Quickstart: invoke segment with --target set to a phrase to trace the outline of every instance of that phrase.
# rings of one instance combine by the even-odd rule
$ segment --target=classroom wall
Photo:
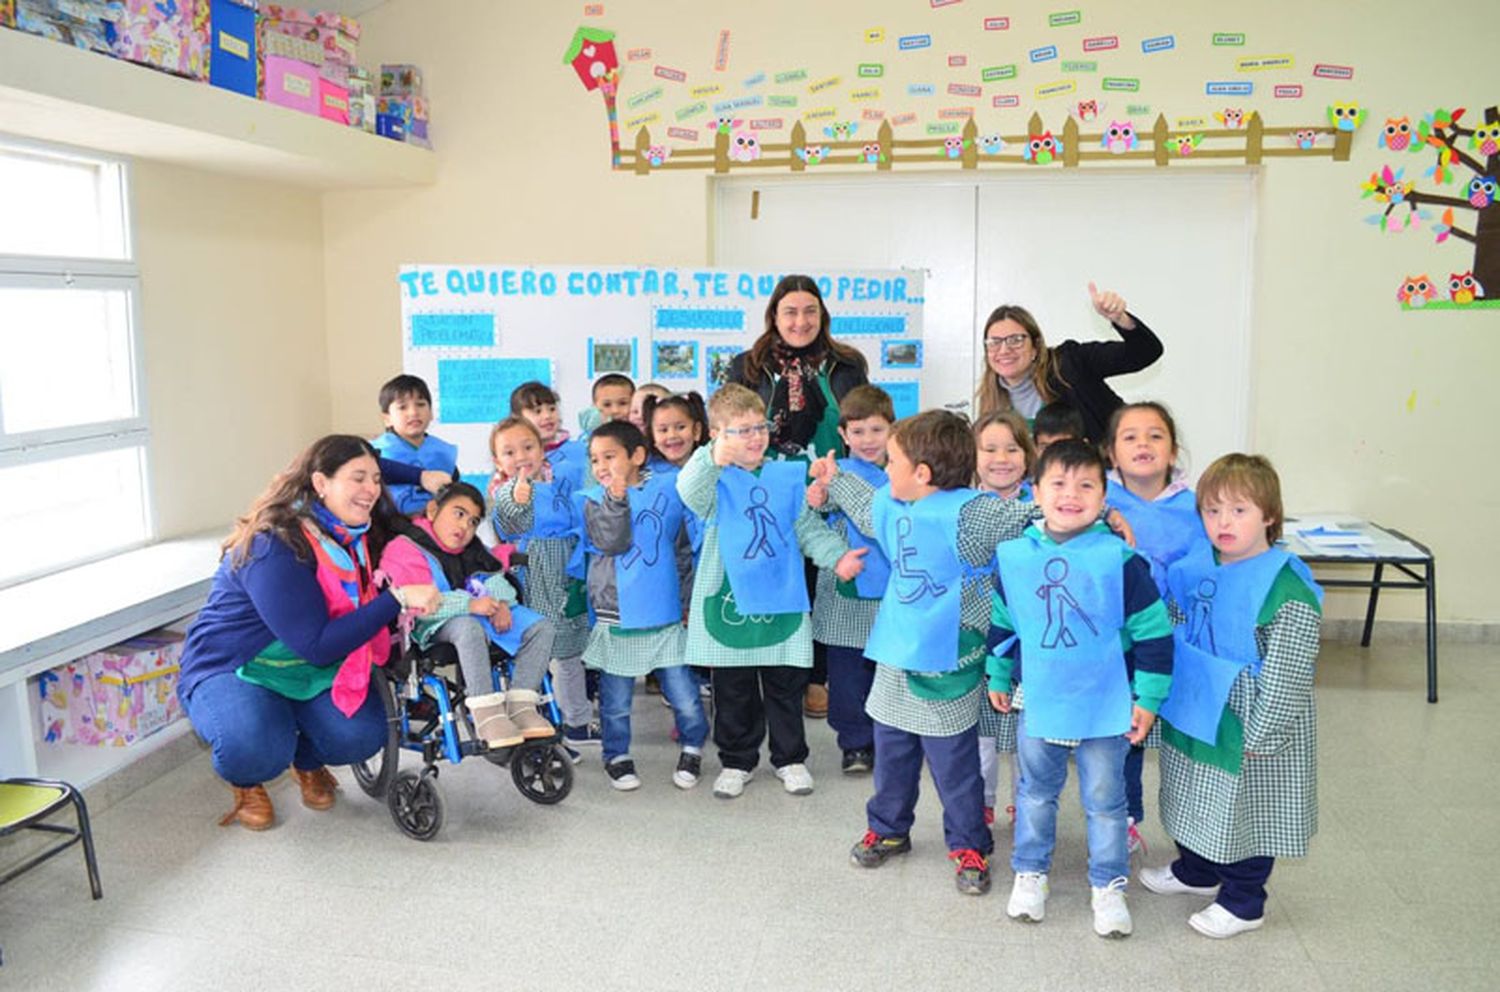
[[[1031,86],[1060,74],[1031,71],[1025,51],[1057,39],[1067,58],[1097,58],[1110,74],[1142,77],[1141,93],[1111,97],[1117,110],[1137,101],[1175,117],[1207,114],[1219,103],[1202,92],[1208,78],[1304,82],[1306,99],[1278,101],[1258,95],[1243,101],[1274,125],[1322,123],[1329,101],[1357,98],[1371,111],[1349,163],[1273,159],[1262,169],[1254,321],[1255,373],[1253,437],[1281,468],[1290,507],[1347,510],[1404,529],[1433,547],[1441,564],[1440,613],[1444,619],[1500,621],[1500,599],[1489,570],[1493,539],[1476,539],[1500,507],[1500,470],[1483,447],[1467,459],[1463,440],[1487,437],[1496,410],[1491,375],[1500,354],[1500,313],[1400,313],[1393,302],[1396,284],[1408,272],[1445,276],[1469,267],[1466,249],[1432,246],[1430,234],[1382,235],[1361,220],[1373,207],[1359,199],[1359,183],[1387,160],[1419,175],[1429,156],[1389,156],[1375,147],[1383,118],[1466,104],[1476,116],[1500,94],[1481,85],[1493,63],[1489,5],[1468,0],[1445,7],[1439,32],[1415,24],[1409,5],[1380,0],[1359,7],[1277,1],[1232,9],[1152,0],[1071,5],[1084,11],[1084,27],[1048,32],[1044,10],[1011,8],[1012,30],[987,35],[978,26],[989,5],[961,2],[938,10],[907,0],[810,4],[795,0],[756,3],[608,0],[605,18],[584,19],[581,4],[396,0],[366,15],[362,61],[413,61],[426,69],[442,172],[435,186],[413,192],[339,193],[323,198],[324,257],[333,424],[340,429],[375,431],[374,391],[401,363],[395,269],[404,262],[650,263],[688,265],[708,263],[709,180],[704,173],[610,174],[603,100],[585,90],[560,58],[577,25],[588,23],[617,31],[617,49],[653,47],[653,62],[625,63],[622,98],[664,82],[649,77],[656,62],[689,72],[689,83],[720,81],[731,96],[753,72],[807,68],[809,81],[838,74],[850,90],[856,62],[884,62],[883,101],[888,111],[917,110],[928,121],[953,98],[907,99],[907,82],[977,81],[979,65],[1020,62],[1022,111],[980,110],[981,130],[1019,131],[1034,107],[1060,130],[1066,105],[1031,98]],[[1234,73],[1234,56],[1294,54],[1298,69],[1281,76]],[[1118,33],[1123,47],[1107,57],[1078,54],[1078,37]],[[1420,617],[1418,596],[1392,594],[1381,607],[1384,618]],[[1310,79],[1315,61],[1356,67],[1351,83]],[[690,99],[666,83],[657,136]],[[920,56],[895,51],[896,36],[933,33],[934,47]],[[1140,54],[1139,38],[1170,33],[1180,41],[1174,53]],[[1215,31],[1245,31],[1245,48],[1213,50],[1205,40]],[[728,71],[711,70],[719,29],[732,31]],[[857,117],[856,104],[809,96],[802,83],[802,108],[837,102]],[[1334,596],[1330,615],[1355,615],[1355,598]],[[947,52],[968,53],[969,70],[945,69]],[[885,27],[884,45],[866,45],[863,32]],[[1065,263],[1068,231],[1047,249]],[[1190,316],[1212,335],[1212,314]]]
[[[147,410],[152,435],[151,465],[158,536],[166,538],[229,525],[275,473],[309,442],[329,430],[328,353],[324,331],[322,218],[317,194],[160,164],[139,161],[133,165],[134,231],[142,282],[142,314]]]

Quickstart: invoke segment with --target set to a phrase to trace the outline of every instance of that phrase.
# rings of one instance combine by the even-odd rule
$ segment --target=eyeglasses
[[[720,433],[735,438],[747,438],[759,435],[768,435],[770,431],[770,423],[760,423],[736,428],[723,428]]]
[[[1021,349],[1030,336],[1024,333],[1019,333],[1001,337],[985,338],[984,343],[985,349],[990,352],[1007,351],[1015,351]]]

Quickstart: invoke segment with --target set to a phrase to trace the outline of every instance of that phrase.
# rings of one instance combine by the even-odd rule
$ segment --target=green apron
[[[330,689],[339,671],[339,665],[320,667],[311,664],[294,653],[280,640],[276,640],[253,659],[236,669],[237,676],[244,681],[261,686],[284,697],[298,701],[307,701]]]

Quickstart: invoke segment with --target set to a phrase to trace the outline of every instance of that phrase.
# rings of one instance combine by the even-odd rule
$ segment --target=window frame
[[[138,449],[141,466],[142,538],[113,544],[94,553],[53,562],[38,569],[0,579],[0,589],[156,543],[158,530],[145,371],[140,271],[135,252],[130,162],[118,156],[0,135],[0,155],[12,152],[28,156],[87,163],[101,168],[101,181],[113,187],[101,200],[101,209],[119,209],[120,217],[106,220],[112,226],[118,224],[122,257],[55,256],[0,253],[0,289],[97,290],[124,292],[129,382],[134,412],[129,417],[12,433],[5,430],[3,409],[0,405],[0,469],[121,450]]]

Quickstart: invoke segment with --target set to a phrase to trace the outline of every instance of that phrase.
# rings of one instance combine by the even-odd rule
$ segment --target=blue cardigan
[[[189,630],[181,664],[178,693],[186,701],[200,682],[215,675],[233,672],[278,639],[304,660],[318,666],[335,665],[397,617],[401,608],[389,590],[351,613],[331,621],[313,562],[299,561],[291,547],[270,533],[259,533],[252,541],[249,557],[238,567],[233,567],[228,554],[220,562],[206,603]]]

